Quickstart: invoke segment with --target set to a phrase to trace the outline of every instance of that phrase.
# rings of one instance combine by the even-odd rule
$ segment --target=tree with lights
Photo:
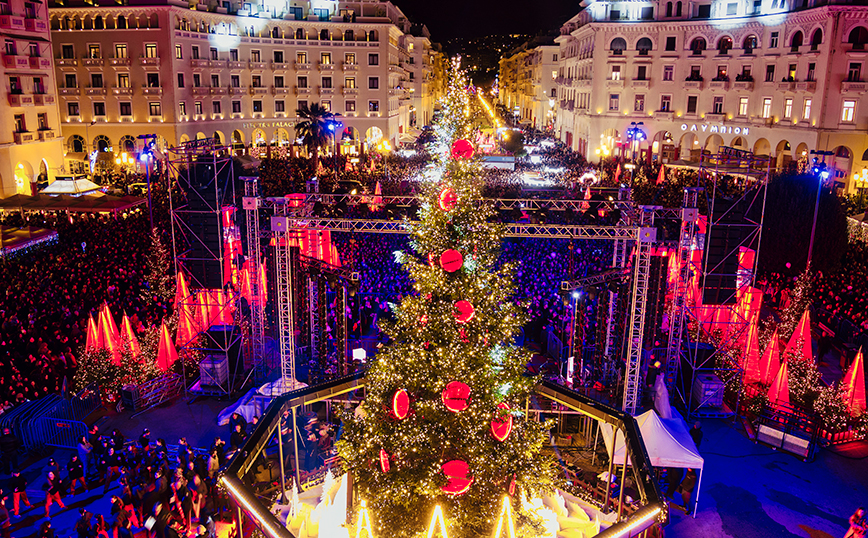
[[[396,253],[396,257],[413,278],[415,291],[394,308],[395,320],[381,325],[392,342],[380,350],[367,375],[366,399],[355,413],[344,417],[344,432],[338,448],[349,469],[355,476],[361,499],[366,501],[379,536],[418,537],[427,527],[436,506],[441,506],[450,535],[467,537],[491,534],[506,495],[535,494],[550,489],[555,475],[550,459],[541,453],[549,424],[533,421],[520,410],[536,381],[524,373],[530,354],[512,343],[526,316],[514,298],[513,266],[495,266],[505,229],[489,222],[496,213],[490,205],[481,204],[481,164],[471,159],[475,100],[466,93],[463,76],[454,75],[443,103],[443,119],[437,123],[437,166],[425,188],[419,223],[411,227],[413,253]],[[533,518],[518,519],[533,526]],[[519,513],[521,503],[512,502]]]
[[[159,229],[155,226],[151,231],[150,241],[152,245],[146,254],[146,263],[148,271],[147,283],[149,287],[147,292],[151,299],[162,302],[168,302],[174,296],[175,288],[175,279],[171,271],[171,255],[164,243]]]

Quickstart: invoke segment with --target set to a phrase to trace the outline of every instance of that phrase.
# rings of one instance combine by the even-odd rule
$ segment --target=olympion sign
[[[749,127],[736,127],[723,125],[707,124],[699,124],[701,125],[693,124],[681,124],[681,130],[684,131],[717,133],[722,134],[734,134],[749,135]]]

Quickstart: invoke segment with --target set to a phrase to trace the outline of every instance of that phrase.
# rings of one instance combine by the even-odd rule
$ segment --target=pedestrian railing
[[[87,427],[85,423],[80,421],[68,419],[51,417],[40,417],[32,424],[32,430],[43,446],[73,449],[77,448],[80,438],[87,435]]]

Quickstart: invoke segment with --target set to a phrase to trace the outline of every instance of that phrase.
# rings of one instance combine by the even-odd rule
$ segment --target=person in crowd
[[[0,535],[3,538],[10,538],[11,534],[11,524],[10,515],[5,505],[7,498],[0,491]]]
[[[688,468],[683,479],[678,488],[678,490],[682,497],[684,511],[690,512],[690,503],[692,496],[692,494],[697,482],[697,477],[696,472],[692,469]]]
[[[67,465],[68,479],[70,483],[70,492],[74,497],[76,494],[76,484],[79,483],[86,492],[87,488],[84,472],[84,466],[79,458],[78,454],[73,454]]]
[[[19,517],[20,513],[20,505],[23,503],[29,510],[32,506],[32,505],[27,496],[26,487],[28,483],[24,476],[23,477],[17,469],[12,474],[9,485],[12,489],[13,495],[13,513],[15,517]]]
[[[11,474],[14,470],[18,468],[18,452],[20,445],[18,438],[12,433],[11,428],[3,428],[3,433],[0,437],[0,453],[2,453],[2,460],[4,473]]]
[[[236,450],[242,446],[246,439],[246,434],[241,423],[236,423],[234,430],[230,438],[230,446],[232,450]]]
[[[61,509],[65,509],[65,505],[62,500],[62,482],[59,476],[52,471],[49,471],[46,483],[47,488],[46,492],[45,511],[45,517],[49,519],[51,505],[57,503]]]
[[[79,441],[77,449],[79,460],[83,464],[85,476],[89,475],[94,471],[93,454],[93,447],[86,437],[82,436]]]
[[[702,436],[701,422],[696,421],[689,431],[689,433],[697,448],[699,448],[702,441],[703,434]]]
[[[55,533],[52,527],[52,524],[50,520],[45,520],[41,525],[38,533],[37,538],[55,538]]]
[[[93,514],[84,508],[80,508],[79,511],[80,516],[75,525],[75,530],[78,538],[95,538],[95,534],[93,531],[92,520]]]
[[[843,538],[862,538],[868,530],[868,526],[866,526],[865,515],[863,507],[859,506],[850,517],[848,521],[849,527]]]
[[[139,445],[144,453],[149,450],[150,438],[150,431],[148,428],[144,428],[142,433],[139,438]]]

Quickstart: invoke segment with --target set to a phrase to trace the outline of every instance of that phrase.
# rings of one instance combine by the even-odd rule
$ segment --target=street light
[[[387,153],[391,150],[391,146],[388,140],[383,140],[377,145],[377,149],[383,153],[384,163],[384,169],[387,180],[389,179],[388,166]]]
[[[632,122],[626,132],[627,138],[630,142],[631,154],[631,161],[633,165],[631,169],[631,187],[633,183],[634,172],[637,148],[640,143],[646,139],[646,134],[643,129],[644,125],[644,122]]]
[[[859,173],[853,175],[853,177],[856,185],[860,195],[859,198],[859,205],[860,209],[862,208],[864,195],[864,190],[868,184],[868,168],[863,168],[860,175]]]
[[[146,170],[146,175],[148,202],[149,215],[151,230],[154,226],[153,212],[150,177],[150,162],[154,159],[153,148],[156,142],[156,135],[152,134],[147,135],[140,135],[136,138],[144,140],[144,145],[139,157],[139,160],[144,163]]]
[[[336,137],[337,133],[343,126],[342,122],[336,120],[332,120],[328,122],[328,129],[332,132],[333,136],[334,148],[334,157],[335,179],[335,183],[339,182],[338,181],[338,167],[337,148]]]
[[[830,177],[830,173],[825,162],[825,156],[834,154],[831,151],[811,150],[810,154],[821,156],[822,160],[817,157],[813,157],[812,172],[817,179],[818,185],[817,195],[815,203],[811,233],[809,245],[807,263],[806,267],[810,268],[816,228],[820,195],[821,189],[824,182]]]

